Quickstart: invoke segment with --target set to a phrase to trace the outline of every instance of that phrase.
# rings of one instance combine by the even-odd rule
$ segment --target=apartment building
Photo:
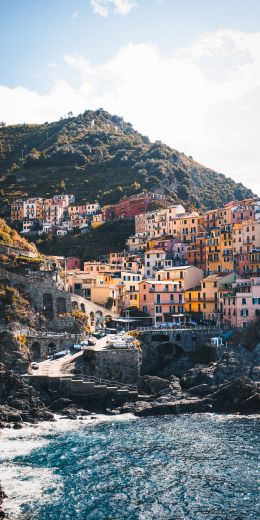
[[[129,251],[134,253],[141,252],[146,250],[147,238],[148,238],[146,233],[138,233],[135,235],[133,235],[128,238],[126,242]]]
[[[240,222],[233,225],[232,239],[234,262],[234,267],[237,273],[241,275],[249,276],[251,272],[252,258],[252,251],[256,250],[260,248],[260,222],[255,220],[249,220]]]
[[[236,276],[234,272],[230,273],[215,273],[206,277],[201,280],[200,284],[186,291],[185,292],[185,312],[190,314],[194,320],[201,319],[220,323],[222,317],[222,310],[221,303],[222,291],[230,287]]]
[[[120,274],[121,269],[120,265],[100,262],[93,261],[95,262],[86,261],[88,262],[84,262],[84,268],[83,266],[84,272],[95,275],[98,275],[104,273],[114,273],[112,274],[118,273]]]
[[[234,267],[233,260],[232,234],[231,230],[231,226],[227,225],[222,228],[212,229],[206,238],[206,244],[205,248],[206,256],[206,271],[208,274],[212,273],[223,272],[227,272],[232,271]]]
[[[239,327],[246,328],[251,323],[260,317],[260,277],[252,277],[248,279],[237,278],[228,291],[223,291],[221,302],[223,311],[223,324],[232,327]]]
[[[143,280],[139,283],[140,299],[139,309],[144,312],[152,316],[155,323],[183,321],[184,317],[185,295],[185,291],[190,288],[198,285],[203,276],[203,272],[198,268],[191,266],[184,266],[180,267],[173,267],[168,269],[160,270],[156,273],[155,280]]]
[[[72,205],[68,207],[68,212],[69,218],[73,220],[74,219],[81,216],[82,217],[91,216],[89,215],[94,215],[100,212],[100,207],[99,203],[91,203],[93,204],[77,205]]]

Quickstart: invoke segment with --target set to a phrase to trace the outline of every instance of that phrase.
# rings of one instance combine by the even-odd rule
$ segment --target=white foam
[[[98,415],[92,414],[93,420],[90,415],[83,419],[71,420],[58,415],[55,416],[55,421],[48,421],[39,423],[36,425],[30,425],[24,426],[21,430],[11,429],[4,429],[0,431],[0,478],[4,490],[8,497],[4,502],[4,511],[9,514],[11,518],[18,518],[24,505],[29,505],[35,502],[45,502],[49,500],[53,501],[59,497],[63,486],[62,479],[53,473],[52,470],[45,468],[35,468],[31,466],[19,465],[13,461],[16,457],[30,454],[34,450],[42,447],[48,444],[52,440],[47,437],[68,431],[76,431],[82,428],[94,427],[103,422],[115,422],[133,420],[137,418],[130,414],[125,414],[116,416]]]
[[[8,464],[1,465],[1,478],[4,483],[4,490],[8,498],[4,500],[3,506],[5,513],[9,514],[11,518],[15,518],[19,516],[24,506],[29,506],[34,504],[32,503],[44,503],[57,500],[60,496],[63,490],[62,479],[55,475],[51,470],[44,468],[34,468],[30,466],[23,466]]]

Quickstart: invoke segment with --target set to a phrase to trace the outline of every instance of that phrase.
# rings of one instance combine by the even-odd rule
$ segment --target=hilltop
[[[103,205],[115,203],[123,197],[139,192],[145,189],[166,194],[174,202],[182,202],[185,206],[204,209],[220,206],[233,199],[241,199],[252,196],[252,192],[241,184],[196,162],[191,158],[158,141],[151,143],[148,137],[142,135],[133,129],[132,125],[121,118],[101,109],[94,111],[88,110],[76,117],[68,117],[57,122],[34,125],[29,124],[0,127],[0,182],[1,210],[3,215],[12,199],[25,196],[51,196],[64,190],[74,194],[78,203],[98,201]]]

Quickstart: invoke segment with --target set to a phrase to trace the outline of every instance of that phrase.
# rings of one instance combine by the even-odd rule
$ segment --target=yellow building
[[[234,282],[236,276],[234,272],[229,273],[218,273],[212,274],[202,279],[200,285],[185,291],[185,312],[194,314],[196,319],[201,312],[203,319],[217,322],[221,321],[222,309],[221,303],[222,299],[222,292],[231,286],[232,282]]]
[[[232,233],[232,226],[230,225],[224,225],[221,230],[220,239],[220,249],[221,271],[224,272],[229,272],[233,270],[234,268],[233,252]]]

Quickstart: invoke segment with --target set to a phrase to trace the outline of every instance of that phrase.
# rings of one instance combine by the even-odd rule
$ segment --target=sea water
[[[3,504],[11,519],[32,520],[161,520],[238,520],[259,518],[257,461],[259,452],[259,422],[255,416],[207,415],[185,415],[138,419],[130,415],[110,418],[100,417],[92,421],[68,421],[61,418],[54,423],[45,423],[20,430],[3,430],[0,437],[0,480],[9,498]]]

